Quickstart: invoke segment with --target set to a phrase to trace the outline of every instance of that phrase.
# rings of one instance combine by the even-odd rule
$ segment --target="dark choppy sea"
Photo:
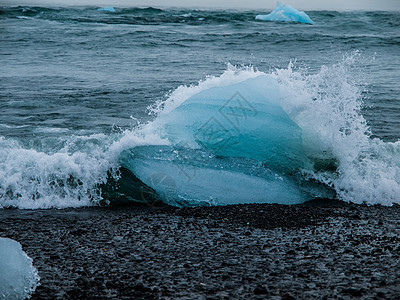
[[[68,8],[22,7],[0,7],[0,207],[36,208],[75,207],[122,200],[143,201],[159,197],[163,201],[176,206],[224,204],[250,202],[298,203],[314,197],[330,195],[347,201],[388,204],[400,203],[400,106],[400,12],[355,12],[311,11],[306,13],[315,21],[315,25],[275,22],[256,21],[255,16],[266,11],[201,10],[142,8],[116,8],[116,12],[98,11],[96,7]],[[228,102],[240,88],[241,94],[251,93],[237,102],[259,118],[248,121],[241,131],[234,126],[231,132],[219,117],[223,110],[207,110],[199,117],[197,108],[187,108],[184,102],[199,93],[205,97],[203,105],[211,105],[213,94],[209,90],[221,88]],[[251,91],[270,86],[279,93],[282,111],[289,118],[284,125],[276,125],[275,120],[253,102]],[[209,126],[211,122],[225,130],[229,138],[236,138],[231,152],[215,153],[198,138],[198,130]],[[287,139],[281,142],[277,137],[277,130],[301,140],[301,149],[294,149],[302,158],[299,166],[287,169]],[[168,131],[171,120],[159,117],[175,112],[174,125],[186,132]],[[275,128],[273,141],[267,141],[266,125]],[[183,137],[192,129],[195,138],[186,143]],[[191,120],[202,116],[204,120],[194,125]],[[266,148],[275,150],[267,153],[265,159],[260,158]],[[259,75],[267,81],[253,82]],[[225,136],[218,136],[218,142],[225,141]]]

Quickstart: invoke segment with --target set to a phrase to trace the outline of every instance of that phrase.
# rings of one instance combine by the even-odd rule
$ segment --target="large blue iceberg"
[[[314,24],[314,20],[313,22],[310,17],[304,12],[296,9],[289,5],[286,5],[278,1],[275,8],[270,14],[266,15],[257,15],[256,18],[257,20],[272,21],[295,22],[305,23],[310,24]]]
[[[328,196],[324,190],[301,178],[300,173],[309,163],[303,147],[302,131],[296,123],[292,121],[283,109],[280,102],[280,91],[278,83],[271,75],[262,75],[234,84],[206,89],[187,99],[174,109],[159,116],[152,125],[159,129],[164,139],[168,139],[171,145],[154,145],[140,146],[124,151],[120,157],[121,166],[129,170],[142,182],[153,189],[163,202],[176,206],[209,205],[221,205],[243,203],[269,203],[292,204],[302,203],[316,196]]]
[[[280,101],[280,90],[277,82],[273,77],[266,75],[261,75],[255,78],[251,78],[239,83],[223,87],[216,87],[205,90],[189,98],[173,111],[159,118],[165,129],[166,137],[175,145],[185,145],[204,149],[216,155],[227,157],[242,157],[264,162],[272,169],[286,172],[296,170],[302,167],[304,163],[304,153],[302,144],[301,131],[297,124],[292,121],[282,108]]]
[[[245,159],[215,157],[204,151],[166,146],[141,146],[123,152],[120,159],[121,165],[129,170],[146,185],[152,188],[163,202],[173,206],[183,207],[188,206],[211,205],[221,205],[253,203],[299,204],[311,199],[310,195],[298,187],[294,179],[278,173],[253,160]],[[137,200],[146,201],[144,194],[142,199]]]

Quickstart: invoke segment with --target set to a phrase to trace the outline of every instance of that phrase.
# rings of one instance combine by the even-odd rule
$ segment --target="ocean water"
[[[115,12],[100,11],[95,7],[53,8],[38,7],[0,7],[0,207],[36,208],[58,208],[121,203],[132,201],[153,203],[156,199],[178,206],[259,202],[292,204],[318,197],[334,197],[350,202],[389,205],[400,201],[400,12],[353,12],[313,11],[307,12],[316,25],[258,21],[255,16],[269,11],[164,9],[148,8],[115,8]]]

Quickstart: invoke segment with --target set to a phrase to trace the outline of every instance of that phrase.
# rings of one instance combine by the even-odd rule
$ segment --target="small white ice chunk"
[[[18,242],[14,240],[6,238],[0,238],[0,299],[24,299],[29,298],[39,284],[39,277],[36,269],[32,263],[32,259],[27,256]]]

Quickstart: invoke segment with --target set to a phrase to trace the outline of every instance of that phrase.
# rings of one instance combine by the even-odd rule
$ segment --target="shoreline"
[[[303,205],[289,206],[270,204],[255,204],[192,208],[110,207],[96,207],[56,210],[0,210],[0,236],[14,239],[21,243],[24,251],[32,258],[41,278],[40,284],[31,299],[119,298],[160,299],[209,299],[270,298],[274,299],[343,298],[363,297],[368,298],[392,298],[400,294],[400,206],[389,207],[356,205],[332,201],[317,200]]]

